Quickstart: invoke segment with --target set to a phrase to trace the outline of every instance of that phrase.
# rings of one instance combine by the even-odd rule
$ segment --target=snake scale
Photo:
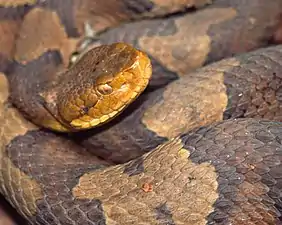
[[[120,1],[108,0],[0,0],[0,131],[1,136],[0,161],[0,192],[24,219],[18,224],[111,225],[198,225],[203,224],[266,225],[282,224],[282,104],[282,39],[281,24],[282,0],[244,0],[124,0]],[[40,122],[46,127],[52,117],[63,124],[55,123],[56,130],[68,130],[74,126],[84,127],[89,124],[98,124],[97,120],[86,120],[107,111],[108,122],[100,115],[101,126],[77,132],[59,132],[40,127]],[[117,99],[123,99],[125,107],[117,101],[107,100],[108,107],[99,104],[100,99],[116,90],[120,90]],[[82,94],[76,83],[82,81],[79,87],[86,87],[92,78],[99,84],[94,93]],[[78,96],[85,101],[78,114],[74,105],[82,104],[77,98],[68,97],[73,105],[64,102],[65,96]],[[92,108],[95,103],[100,111],[96,114]],[[54,105],[54,99],[58,100],[64,107]],[[41,116],[42,111],[50,113],[51,117]],[[53,79],[58,79],[60,89],[55,86]],[[123,94],[125,89],[133,90],[129,95]],[[100,73],[106,74],[103,79],[95,76]],[[133,76],[130,89],[125,81],[130,82]],[[136,75],[142,70],[143,76]],[[141,85],[136,85],[136,78]],[[114,74],[122,74],[122,78]]]

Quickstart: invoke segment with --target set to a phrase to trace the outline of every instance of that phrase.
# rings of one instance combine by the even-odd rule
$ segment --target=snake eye
[[[120,88],[120,89],[124,89],[128,88],[128,85],[125,83],[123,83]]]
[[[111,94],[113,90],[111,86],[107,84],[102,84],[98,86],[97,89],[100,94],[105,95]]]

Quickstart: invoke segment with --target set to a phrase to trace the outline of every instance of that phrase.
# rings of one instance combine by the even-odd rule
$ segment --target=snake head
[[[81,56],[76,63],[60,76],[55,88],[44,94],[46,105],[48,109],[58,121],[68,128],[75,131],[79,130],[88,129],[101,125],[112,119],[120,113],[144,91],[148,83],[152,73],[152,68],[150,60],[146,54],[125,43],[115,43],[110,45],[104,45],[91,49]]]

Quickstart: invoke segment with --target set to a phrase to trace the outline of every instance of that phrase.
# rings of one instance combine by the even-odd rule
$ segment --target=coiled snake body
[[[281,109],[282,93],[282,45],[268,45],[281,39],[279,27],[282,2],[277,0],[232,1],[228,0],[202,1],[129,1],[69,1],[69,5],[63,5],[61,1],[1,1],[0,81],[0,119],[1,123],[0,192],[30,224],[153,224],[185,225],[200,224],[281,224],[282,200],[282,113]],[[81,54],[73,65],[68,67],[70,56],[75,51]]]

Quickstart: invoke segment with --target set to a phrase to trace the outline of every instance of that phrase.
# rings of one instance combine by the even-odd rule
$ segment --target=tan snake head
[[[148,83],[152,73],[152,68],[150,60],[146,54],[124,43],[116,43],[109,45],[103,45],[90,50],[80,57],[76,63],[69,68],[66,72],[59,75],[59,80],[52,91],[45,92],[42,96],[47,103],[48,110],[63,126],[58,125],[56,121],[50,121],[46,126],[58,131],[73,131],[92,128],[103,124],[116,116],[140,95],[145,89]]]

